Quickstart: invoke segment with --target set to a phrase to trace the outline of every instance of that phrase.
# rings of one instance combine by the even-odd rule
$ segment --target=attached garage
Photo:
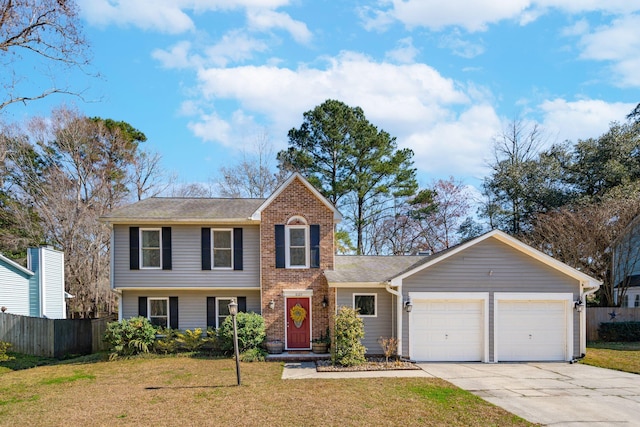
[[[543,294],[496,293],[494,307],[495,324],[494,347],[495,352],[494,361],[560,361],[569,360],[572,356],[573,321],[572,294]]]
[[[458,294],[432,293],[413,293],[413,308],[409,316],[410,342],[410,359],[424,361],[465,361],[469,362],[486,360],[488,329],[487,315],[488,311],[488,293],[462,293]]]

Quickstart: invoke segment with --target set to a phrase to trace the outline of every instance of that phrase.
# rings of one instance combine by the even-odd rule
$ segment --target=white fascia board
[[[112,289],[115,293],[120,293],[123,291],[152,291],[156,292],[169,291],[205,291],[209,292],[222,291],[256,291],[260,290],[260,287],[191,287],[134,287],[120,286]]]
[[[385,288],[386,283],[382,282],[328,282],[328,286],[331,288]]]
[[[299,179],[314,195],[317,198],[330,210],[334,213],[334,222],[338,223],[342,220],[342,216],[338,209],[299,173],[295,172],[276,189],[250,217],[251,220],[260,221],[262,211],[274,201],[282,192],[289,185],[296,179]]]
[[[1,260],[15,268],[26,274],[32,277],[35,273],[17,263],[10,259],[0,254],[0,260]]]

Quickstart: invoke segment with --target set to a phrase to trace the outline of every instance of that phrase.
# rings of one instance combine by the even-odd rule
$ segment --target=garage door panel
[[[567,330],[566,325],[566,301],[499,301],[497,311],[497,323],[498,361],[557,361],[566,359]]]
[[[414,308],[411,315],[411,327],[412,359],[426,361],[482,361],[483,354],[484,335],[483,331],[484,319],[484,301],[480,300],[417,300],[413,302]]]

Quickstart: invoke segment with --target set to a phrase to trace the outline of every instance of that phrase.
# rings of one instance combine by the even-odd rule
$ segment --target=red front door
[[[311,343],[310,328],[311,322],[310,303],[310,299],[306,297],[297,298],[298,297],[288,298],[286,306],[287,311],[286,316],[287,349],[311,349]]]

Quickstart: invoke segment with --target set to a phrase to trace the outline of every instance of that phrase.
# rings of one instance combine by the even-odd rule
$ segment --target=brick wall
[[[285,300],[283,290],[312,290],[312,339],[317,338],[326,331],[330,316],[334,311],[335,294],[329,290],[323,271],[333,268],[334,255],[333,222],[333,212],[318,199],[297,177],[273,201],[262,213],[260,230],[261,242],[261,254],[262,314],[265,320],[268,340],[280,339],[285,342],[285,329],[284,308]],[[285,224],[293,216],[303,217],[309,225],[320,224],[320,268],[298,269],[275,268],[275,224]],[[322,304],[324,296],[329,301],[329,305],[323,309]],[[275,303],[275,309],[269,308],[269,303],[272,299]]]

